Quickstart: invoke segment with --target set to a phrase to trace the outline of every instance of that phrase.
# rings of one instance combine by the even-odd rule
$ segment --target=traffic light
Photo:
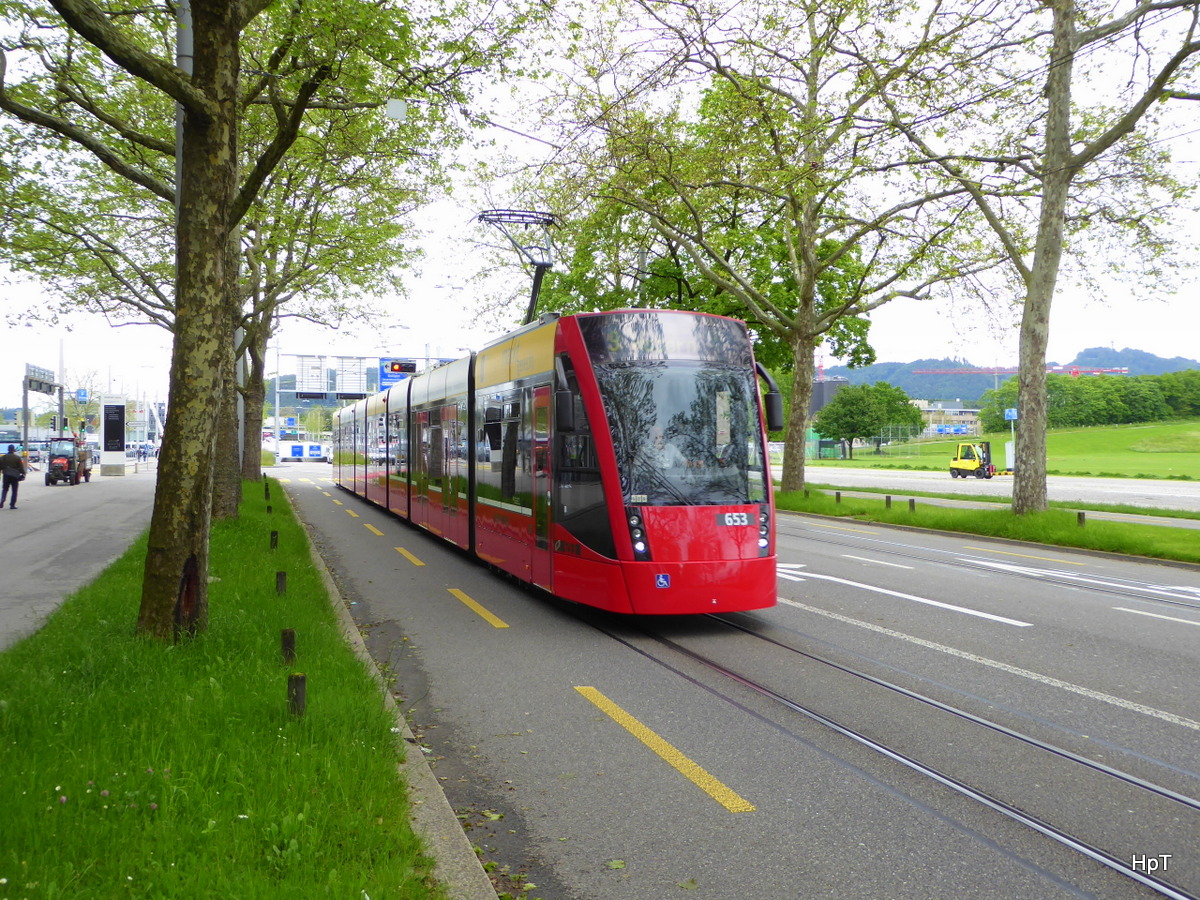
[[[388,372],[392,374],[411,374],[416,372],[416,363],[412,361],[390,360],[388,364]]]
[[[57,415],[52,415],[50,419],[50,424],[49,426],[51,431],[57,431]]]

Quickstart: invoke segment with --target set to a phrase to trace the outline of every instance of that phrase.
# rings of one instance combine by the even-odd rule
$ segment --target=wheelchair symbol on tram
[[[656,588],[662,589],[670,587],[670,575],[663,573],[655,575],[655,580]]]

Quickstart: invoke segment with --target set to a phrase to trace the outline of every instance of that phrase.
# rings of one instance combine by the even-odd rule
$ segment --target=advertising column
[[[122,476],[126,474],[126,397],[122,396],[104,396],[101,405],[101,475],[117,475]]]

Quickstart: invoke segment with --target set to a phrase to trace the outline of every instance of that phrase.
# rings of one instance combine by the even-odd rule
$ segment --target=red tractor
[[[47,457],[48,462],[45,477],[45,485],[50,486],[64,481],[69,484],[76,485],[81,481],[90,482],[90,470],[91,452],[82,442],[69,439],[58,439],[50,442]]]

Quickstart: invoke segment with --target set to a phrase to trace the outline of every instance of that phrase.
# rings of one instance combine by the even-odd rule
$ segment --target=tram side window
[[[403,477],[407,469],[407,437],[406,418],[403,412],[391,412],[389,416],[389,459],[391,472],[397,477]]]
[[[557,521],[586,545],[611,559],[616,555],[602,487],[593,434],[579,390],[576,372],[568,355],[562,355],[562,361],[568,389],[572,394],[574,406],[574,431],[556,433],[556,465],[554,472],[557,483]]]
[[[386,458],[386,445],[384,429],[384,420],[382,416],[370,416],[368,422],[368,444],[370,461],[378,465],[384,465]]]
[[[446,468],[445,445],[442,441],[442,410],[432,408],[429,412],[429,483],[441,486],[446,476]]]
[[[483,402],[483,429],[476,439],[477,479],[481,495],[529,507],[532,488],[532,476],[530,463],[531,424],[528,414],[528,406],[519,390],[489,397]]]

